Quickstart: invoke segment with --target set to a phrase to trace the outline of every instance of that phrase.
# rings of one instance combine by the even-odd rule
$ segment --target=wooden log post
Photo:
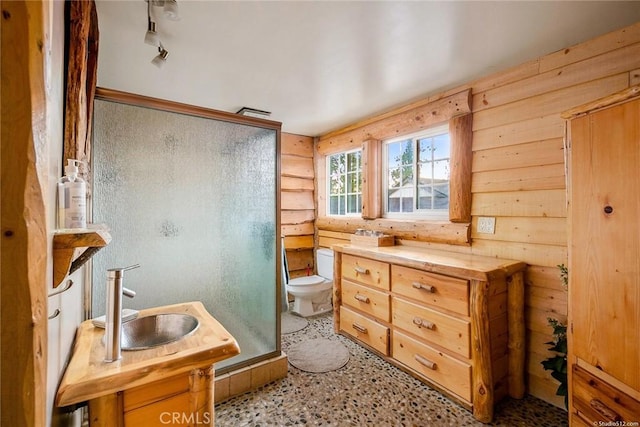
[[[39,176],[45,177],[47,170],[40,176],[37,160],[46,159],[48,145],[45,136],[47,132],[45,85],[44,72],[51,68],[50,62],[44,58],[49,49],[45,27],[48,22],[50,4],[40,1],[3,1],[1,32],[2,69],[1,100],[1,200],[1,295],[2,307],[0,311],[2,357],[1,361],[2,395],[1,403],[2,425],[31,427],[46,425],[47,365],[47,291],[46,280],[48,251],[45,206]]]
[[[363,196],[362,205],[362,218],[367,219],[375,219],[382,217],[382,201],[381,180],[382,172],[381,168],[380,141],[373,139],[363,142],[362,157],[362,192]]]
[[[90,427],[124,427],[124,412],[123,393],[121,392],[109,394],[90,400],[88,404],[89,410],[89,423]]]
[[[508,334],[509,366],[508,375],[509,395],[513,398],[518,399],[522,399],[525,394],[524,374],[525,370],[525,330],[524,305],[525,294],[523,272],[517,272],[507,279],[508,287],[508,321],[509,329]]]
[[[213,427],[215,422],[214,409],[214,367],[212,365],[206,368],[195,369],[191,370],[189,377],[189,408],[191,419],[195,421],[195,425],[209,426]]]
[[[449,122],[449,131],[451,144],[450,165],[451,170],[450,175],[450,182],[456,185],[450,185],[449,210],[449,220],[452,222],[460,222],[467,223],[471,221],[472,147],[473,132],[472,131],[472,114],[470,113],[465,115],[453,117]]]
[[[491,422],[493,418],[495,397],[494,392],[490,345],[488,296],[489,290],[489,282],[471,279],[471,288],[470,295],[471,305],[470,309],[472,330],[472,359],[473,363],[472,376],[472,390],[473,412],[475,418],[484,423]]]

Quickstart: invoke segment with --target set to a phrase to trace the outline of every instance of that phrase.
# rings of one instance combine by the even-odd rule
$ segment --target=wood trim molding
[[[401,110],[397,113],[392,115],[381,115],[379,119],[374,118],[367,120],[365,125],[359,126],[355,125],[320,137],[318,141],[318,154],[326,155],[355,148],[364,141],[372,139],[383,140],[400,135],[413,133],[440,123],[444,123],[456,116],[471,113],[471,89],[467,89],[460,92],[408,110]]]
[[[317,218],[316,223],[318,229],[353,234],[357,228],[361,228],[378,230],[394,236],[399,239],[456,245],[469,246],[471,241],[470,234],[471,229],[469,223],[454,223],[446,221],[397,220],[382,218],[370,220],[357,217],[322,216]]]
[[[233,123],[272,129],[280,131],[282,124],[279,122],[212,109],[161,99],[104,88],[96,88],[95,98],[110,101],[131,105],[184,114],[229,122]]]
[[[640,85],[636,85],[616,93],[579,106],[564,112],[561,115],[562,118],[568,120],[573,119],[577,117],[594,111],[599,109],[609,107],[618,103],[627,101],[628,100],[640,96]]]

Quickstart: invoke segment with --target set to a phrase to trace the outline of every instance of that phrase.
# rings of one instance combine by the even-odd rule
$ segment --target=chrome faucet
[[[130,270],[140,267],[139,263],[123,268],[113,268],[108,270],[106,297],[105,330],[106,362],[114,362],[121,358],[122,311],[122,295],[132,298],[137,294],[133,291],[124,287],[123,284],[124,271]]]

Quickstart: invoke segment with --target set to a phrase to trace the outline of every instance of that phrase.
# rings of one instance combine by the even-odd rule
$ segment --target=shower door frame
[[[279,122],[212,109],[115,90],[98,87],[95,92],[95,100],[107,101],[183,115],[261,128],[275,131],[276,135],[275,166],[275,223],[275,265],[276,289],[275,296],[276,346],[275,350],[216,370],[216,375],[222,374],[246,367],[281,355],[281,329],[280,314],[282,310],[282,273],[281,265],[282,261],[281,224],[281,123]],[[85,315],[85,319],[90,319],[92,315],[92,264],[90,260],[86,265],[84,279],[84,293],[83,300]],[[87,203],[88,217],[92,218],[93,201],[92,203],[93,183],[92,174],[88,173],[82,177],[86,179],[89,193]],[[85,152],[90,155],[92,139],[88,137],[85,146]],[[69,142],[65,141],[65,153]],[[92,159],[88,156],[87,160],[92,164]]]

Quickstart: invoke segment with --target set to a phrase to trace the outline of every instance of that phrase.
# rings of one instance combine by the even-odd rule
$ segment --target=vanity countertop
[[[223,360],[240,353],[239,347],[234,337],[215,319],[206,310],[201,302],[189,302],[141,310],[139,317],[165,313],[184,313],[194,315],[201,322],[195,332],[175,342],[145,350],[135,351],[122,351],[122,360],[108,363],[104,361],[106,349],[103,343],[104,329],[95,327],[90,320],[82,322],[77,331],[74,346],[70,360],[58,389],[56,400],[57,406],[66,406],[149,383]]]

